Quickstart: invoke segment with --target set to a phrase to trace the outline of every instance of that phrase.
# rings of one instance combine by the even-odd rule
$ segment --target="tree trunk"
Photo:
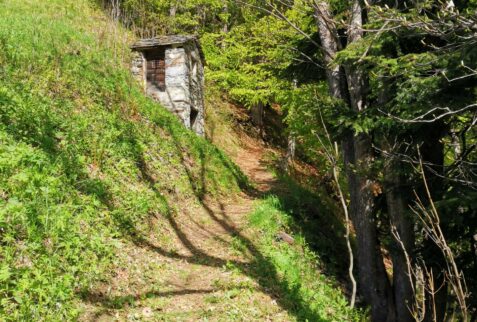
[[[229,29],[228,23],[228,11],[229,13],[228,6],[228,0],[224,0],[223,5],[222,11],[225,17],[227,17],[227,19],[223,22],[223,26],[222,30],[224,34],[228,33]]]
[[[251,115],[252,123],[259,128],[259,132],[261,137],[263,137],[263,124],[264,126],[263,119],[264,107],[263,103],[258,103],[253,105],[250,110],[251,110]]]
[[[170,33],[176,33],[176,20],[177,6],[177,2],[172,0],[169,9],[169,17],[170,17],[167,29],[168,29],[167,32]]]
[[[392,236],[392,241],[390,250],[393,266],[393,284],[394,298],[396,310],[396,320],[400,322],[409,322],[414,321],[413,314],[420,310],[416,305],[415,297],[419,295],[414,293],[418,291],[413,273],[415,263],[414,258],[415,244],[414,221],[409,209],[409,204],[412,192],[405,188],[402,167],[403,163],[395,153],[403,153],[402,149],[399,144],[390,144],[388,139],[383,138],[383,150],[387,152],[381,156],[385,160],[384,173],[384,185],[387,207],[387,211],[390,221]],[[382,80],[384,86],[380,92],[377,103],[381,106],[383,106],[391,101],[394,91],[387,80]],[[396,137],[393,142],[400,142],[399,138]]]
[[[348,179],[354,184],[350,185],[351,209],[351,215],[356,230],[358,249],[359,274],[364,294],[371,306],[372,321],[395,321],[395,313],[393,294],[384,265],[379,243],[374,215],[375,209],[374,196],[371,188],[374,182],[366,177],[366,172],[373,160],[371,141],[367,134],[357,134],[354,138],[354,159],[347,167]],[[346,65],[345,69],[350,100],[350,106],[355,112],[360,113],[366,109],[366,94],[368,90],[368,81],[364,72],[354,66]],[[352,2],[351,16],[348,31],[348,45],[361,39],[363,35],[363,20],[361,2],[356,0]]]
[[[356,231],[358,251],[359,275],[360,285],[366,301],[371,306],[372,321],[395,321],[394,303],[390,284],[386,273],[380,248],[374,218],[374,197],[370,188],[372,182],[366,179],[363,174],[372,161],[371,141],[367,135],[350,133],[343,139],[343,150],[351,202],[350,207],[351,217]],[[342,99],[349,104],[349,108],[359,113],[366,109],[366,100],[367,84],[365,76],[361,71],[350,66],[345,66],[345,74],[339,66],[331,64],[341,46],[335,24],[332,18],[328,3],[321,1],[316,4],[316,18],[325,62],[327,66],[327,78],[331,96]],[[362,10],[359,0],[354,0],[352,6],[352,15],[348,32],[348,45],[362,38]]]
[[[174,17],[176,16],[177,6],[175,4],[171,4],[171,5],[169,9],[169,15],[170,17]]]
[[[324,60],[326,64],[326,71],[327,79],[330,95],[333,97],[345,100],[346,96],[346,80],[339,66],[332,63],[337,53],[341,48],[336,27],[331,15],[328,3],[324,1],[319,1],[316,6],[316,10],[315,14],[321,43],[322,47],[321,48],[324,54]]]
[[[282,161],[282,170],[287,173],[289,173],[289,166],[293,161],[295,157],[296,144],[296,140],[295,136],[293,132],[290,132],[288,136],[288,141],[286,154],[284,157]]]
[[[393,245],[391,251],[393,266],[393,281],[394,295],[396,310],[396,320],[400,322],[408,322],[415,321],[412,314],[414,299],[412,267],[412,262],[414,246],[414,234],[413,223],[407,209],[408,204],[404,196],[406,194],[402,187],[402,180],[399,171],[400,162],[393,158],[388,161],[385,169],[386,177],[386,193],[387,209],[391,224],[396,230],[393,236]]]
[[[347,139],[348,143],[345,143],[344,156],[350,194],[350,210],[351,216],[356,233],[358,253],[359,275],[360,287],[367,303],[371,306],[371,319],[376,322],[385,321],[395,321],[395,311],[392,290],[384,265],[374,217],[374,196],[371,188],[373,184],[372,180],[367,179],[361,174],[370,163],[371,151],[370,138],[363,134],[356,135],[353,141]]]

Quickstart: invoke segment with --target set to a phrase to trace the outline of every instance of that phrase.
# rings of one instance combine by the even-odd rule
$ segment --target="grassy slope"
[[[247,182],[240,171],[215,147],[182,128],[178,122],[160,107],[144,97],[131,79],[125,63],[129,60],[129,36],[111,23],[97,10],[91,8],[87,0],[0,0],[0,320],[69,320],[77,317],[75,298],[99,279],[107,280],[105,273],[117,256],[119,241],[124,238],[141,238],[153,215],[175,212],[181,200],[190,202],[205,194],[218,196],[237,192]],[[321,273],[316,279],[317,260],[303,237],[297,237],[297,245],[292,247],[275,241],[276,232],[284,230],[292,232],[293,218],[272,198],[260,203],[250,222],[259,229],[255,241],[267,265],[254,268],[261,285],[279,288],[289,310],[300,319],[319,317],[337,321],[357,316],[347,308],[344,298],[334,282]],[[216,135],[230,152],[240,154],[238,139],[229,136],[230,130],[222,125],[222,115],[216,113]],[[270,270],[277,272],[280,282],[270,276]]]
[[[260,230],[261,236],[257,238],[259,251],[269,259],[277,275],[281,276],[278,286],[284,290],[283,302],[287,306],[292,308],[298,321],[356,321],[360,319],[360,313],[349,308],[347,300],[343,295],[337,282],[324,272],[327,263],[317,255],[317,250],[307,237],[303,224],[286,209],[285,202],[276,196],[270,196],[259,204],[250,217],[250,224]],[[295,241],[292,245],[282,242],[277,242],[277,235],[281,232],[287,232],[294,237]],[[313,220],[309,220],[305,225],[316,226]],[[315,229],[315,233],[321,234],[320,229]],[[335,249],[338,247],[330,246]]]
[[[287,308],[292,320],[305,321],[355,321],[365,319],[363,312],[350,309],[339,282],[347,281],[348,262],[344,234],[343,215],[338,203],[328,194],[316,174],[294,170],[294,177],[285,176],[280,168],[281,152],[277,149],[268,149],[262,157],[263,165],[275,174],[276,184],[256,205],[255,209],[249,215],[249,226],[256,232],[252,240],[262,258],[254,258],[258,280],[263,287],[269,288],[278,294],[279,301],[283,307]],[[215,144],[228,153],[235,160],[247,155],[243,149],[247,142],[253,146],[260,146],[260,142],[256,141],[250,135],[250,128],[243,128],[242,124],[247,124],[247,113],[240,107],[231,105],[213,85],[207,88],[208,124],[208,134]],[[295,238],[295,243],[291,245],[278,241],[277,236],[282,232],[286,232]],[[304,166],[300,161],[295,166]]]
[[[86,0],[0,0],[0,319],[51,320],[74,317],[77,313],[71,303],[76,294],[99,277],[103,269],[113,258],[116,240],[141,230],[151,214],[166,213],[176,205],[168,201],[168,194],[173,193],[185,200],[205,193],[216,194],[238,191],[245,180],[239,170],[216,148],[182,128],[178,122],[161,108],[144,97],[132,82],[124,62],[128,60],[128,37],[89,5]]]

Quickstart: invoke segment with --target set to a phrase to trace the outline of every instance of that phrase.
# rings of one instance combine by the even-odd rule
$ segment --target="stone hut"
[[[204,96],[203,92],[204,82],[204,56],[197,38],[193,36],[164,36],[141,40],[131,46],[133,51],[132,74],[143,84],[145,93],[179,117],[186,127],[193,130],[199,135],[204,136]]]

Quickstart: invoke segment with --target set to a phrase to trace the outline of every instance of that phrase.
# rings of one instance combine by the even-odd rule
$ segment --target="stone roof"
[[[197,37],[189,35],[170,35],[168,36],[160,36],[152,38],[148,38],[142,39],[138,41],[131,46],[132,49],[137,49],[137,50],[150,48],[153,47],[164,46],[176,44],[183,44],[192,41],[197,41]]]
[[[157,47],[185,44],[185,43],[192,42],[196,45],[199,50],[200,55],[203,61],[204,59],[204,55],[199,41],[197,37],[192,35],[170,35],[166,36],[160,36],[152,38],[147,38],[141,39],[132,45],[130,49],[138,51],[150,49]]]

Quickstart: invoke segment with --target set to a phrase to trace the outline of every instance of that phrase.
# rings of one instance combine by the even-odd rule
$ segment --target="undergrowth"
[[[305,234],[300,233],[300,224],[277,196],[272,195],[259,202],[255,210],[249,217],[250,224],[261,232],[257,245],[258,249],[271,264],[276,272],[279,281],[270,281],[270,287],[278,287],[286,306],[290,307],[299,321],[360,321],[361,313],[357,310],[351,309],[337,282],[330,276],[322,273],[324,262],[309,244]],[[295,241],[291,244],[285,242],[278,237],[280,233],[287,233],[293,236]],[[265,280],[269,277],[265,274],[261,277]]]
[[[183,128],[177,120],[158,105],[144,97],[130,76],[127,67],[130,37],[85,0],[4,0],[0,7],[0,320],[50,321],[75,319],[78,314],[73,305],[75,297],[97,280],[114,259],[115,246],[120,238],[135,238],[151,216],[166,214],[176,206],[169,196],[193,202],[206,194],[217,196],[238,191],[247,182],[239,169],[218,149]]]

